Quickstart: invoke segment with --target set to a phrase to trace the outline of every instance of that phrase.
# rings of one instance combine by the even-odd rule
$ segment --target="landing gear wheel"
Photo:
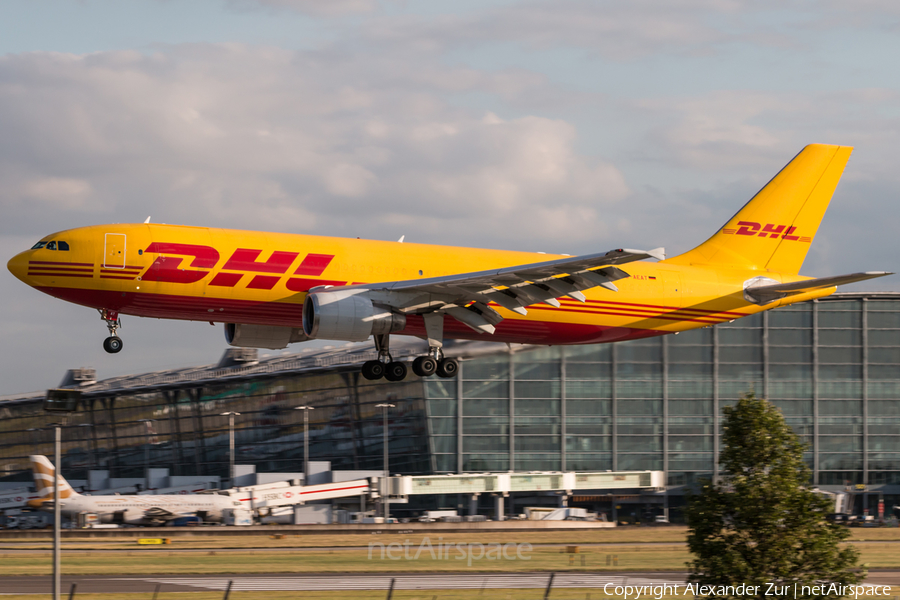
[[[105,339],[103,343],[103,347],[106,352],[112,354],[118,353],[122,349],[123,345],[122,339],[116,336],[112,336]]]
[[[386,380],[394,382],[401,381],[407,376],[407,368],[404,362],[392,362],[386,365],[384,375]]]
[[[361,370],[363,377],[369,380],[377,380],[382,378],[385,374],[385,365],[379,361],[374,360],[365,362]]]
[[[433,375],[437,369],[437,361],[430,356],[425,356],[423,357],[419,357],[414,360],[412,366],[413,372],[420,377],[427,377]]]
[[[436,372],[439,377],[448,378],[456,376],[459,370],[459,364],[457,359],[453,358],[443,358],[438,364]]]

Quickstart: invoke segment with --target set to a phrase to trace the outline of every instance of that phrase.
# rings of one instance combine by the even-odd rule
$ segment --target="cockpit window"
[[[56,241],[51,241],[47,244],[46,249],[51,250],[55,250],[57,249],[57,245]]]
[[[31,248],[32,250],[36,249],[40,249],[47,245],[47,242],[43,241],[39,241]]]
[[[67,251],[69,250],[69,246],[67,242],[63,241],[59,241],[58,244],[58,250],[63,251]]]

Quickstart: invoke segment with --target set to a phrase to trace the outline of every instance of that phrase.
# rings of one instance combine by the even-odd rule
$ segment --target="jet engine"
[[[364,294],[366,290],[345,290],[327,291],[309,292],[305,301],[303,311],[303,333],[310,339],[322,339],[348,341],[365,341],[372,335],[395,333],[406,327],[406,315],[393,312],[388,308],[376,305]]]
[[[287,344],[306,341],[310,339],[304,334],[302,329],[286,327],[225,323],[225,335],[227,343],[231,346],[253,348],[280,349],[286,348]]]

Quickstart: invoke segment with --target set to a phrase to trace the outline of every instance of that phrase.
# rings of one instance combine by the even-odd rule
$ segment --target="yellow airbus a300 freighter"
[[[810,279],[797,275],[853,148],[844,146],[814,145],[807,146],[711,238],[692,250],[667,260],[662,248],[646,251],[623,249],[576,257],[404,243],[152,224],[102,225],[71,229],[47,236],[9,261],[8,269],[25,283],[55,297],[99,310],[111,333],[103,347],[113,354],[123,347],[117,332],[120,314],[224,323],[227,341],[234,346],[277,348],[312,339],[364,341],[373,336],[380,360],[366,362],[361,371],[367,379],[403,380],[408,367],[390,357],[389,339],[392,334],[415,336],[428,340],[429,352],[411,363],[416,375],[453,376],[459,364],[442,353],[442,340],[448,338],[549,345],[605,343],[660,335],[714,325],[780,306],[829,295],[839,285],[891,274],[882,271]]]

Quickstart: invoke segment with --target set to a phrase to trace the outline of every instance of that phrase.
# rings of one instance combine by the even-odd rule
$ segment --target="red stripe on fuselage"
[[[633,316],[645,318],[654,318],[677,317],[684,320],[714,320],[713,322],[722,322],[740,317],[724,316],[719,316],[715,314],[696,314],[683,309],[675,309],[665,312],[647,309],[631,309],[623,307],[609,307],[599,306],[595,307],[568,303],[563,305],[559,308],[552,308],[548,306],[536,305],[528,306],[529,309],[536,308],[544,310],[548,309],[578,312],[586,312],[590,313]]]
[[[29,271],[27,274],[30,276],[53,277],[66,277],[87,278],[91,278],[94,276],[91,274],[80,274],[73,272],[37,272]]]
[[[92,263],[75,263],[65,262],[43,261],[29,261],[29,265],[57,265],[79,267],[92,267],[95,265]]]
[[[750,313],[743,313],[731,311],[715,311],[703,309],[687,308],[683,308],[671,306],[644,304],[594,300],[588,299],[587,304],[606,304],[627,307],[651,308],[671,311],[694,312],[704,315],[719,314],[730,315],[736,318],[747,316]],[[580,304],[576,301],[564,300],[562,304],[570,304],[576,306]]]
[[[94,308],[104,308],[135,316],[186,320],[227,322],[292,327],[300,327],[302,320],[302,303],[266,302],[129,292],[36,286],[40,291],[67,301]],[[480,334],[453,319],[445,319],[444,330],[446,338],[516,343],[545,344],[584,344],[619,341],[662,335],[667,332],[650,330],[575,323],[559,323],[531,320],[506,319],[497,325],[495,335]],[[398,334],[424,337],[425,331],[422,316],[410,315],[407,319],[407,327]]]
[[[677,321],[685,321],[714,324],[721,323],[723,320],[715,320],[712,318],[702,318],[671,314],[654,313],[648,314],[633,311],[629,312],[623,311],[580,309],[571,308],[559,309],[553,307],[540,305],[533,305],[528,307],[528,310],[544,310],[570,312],[589,314],[635,317],[645,319],[657,319]]]

